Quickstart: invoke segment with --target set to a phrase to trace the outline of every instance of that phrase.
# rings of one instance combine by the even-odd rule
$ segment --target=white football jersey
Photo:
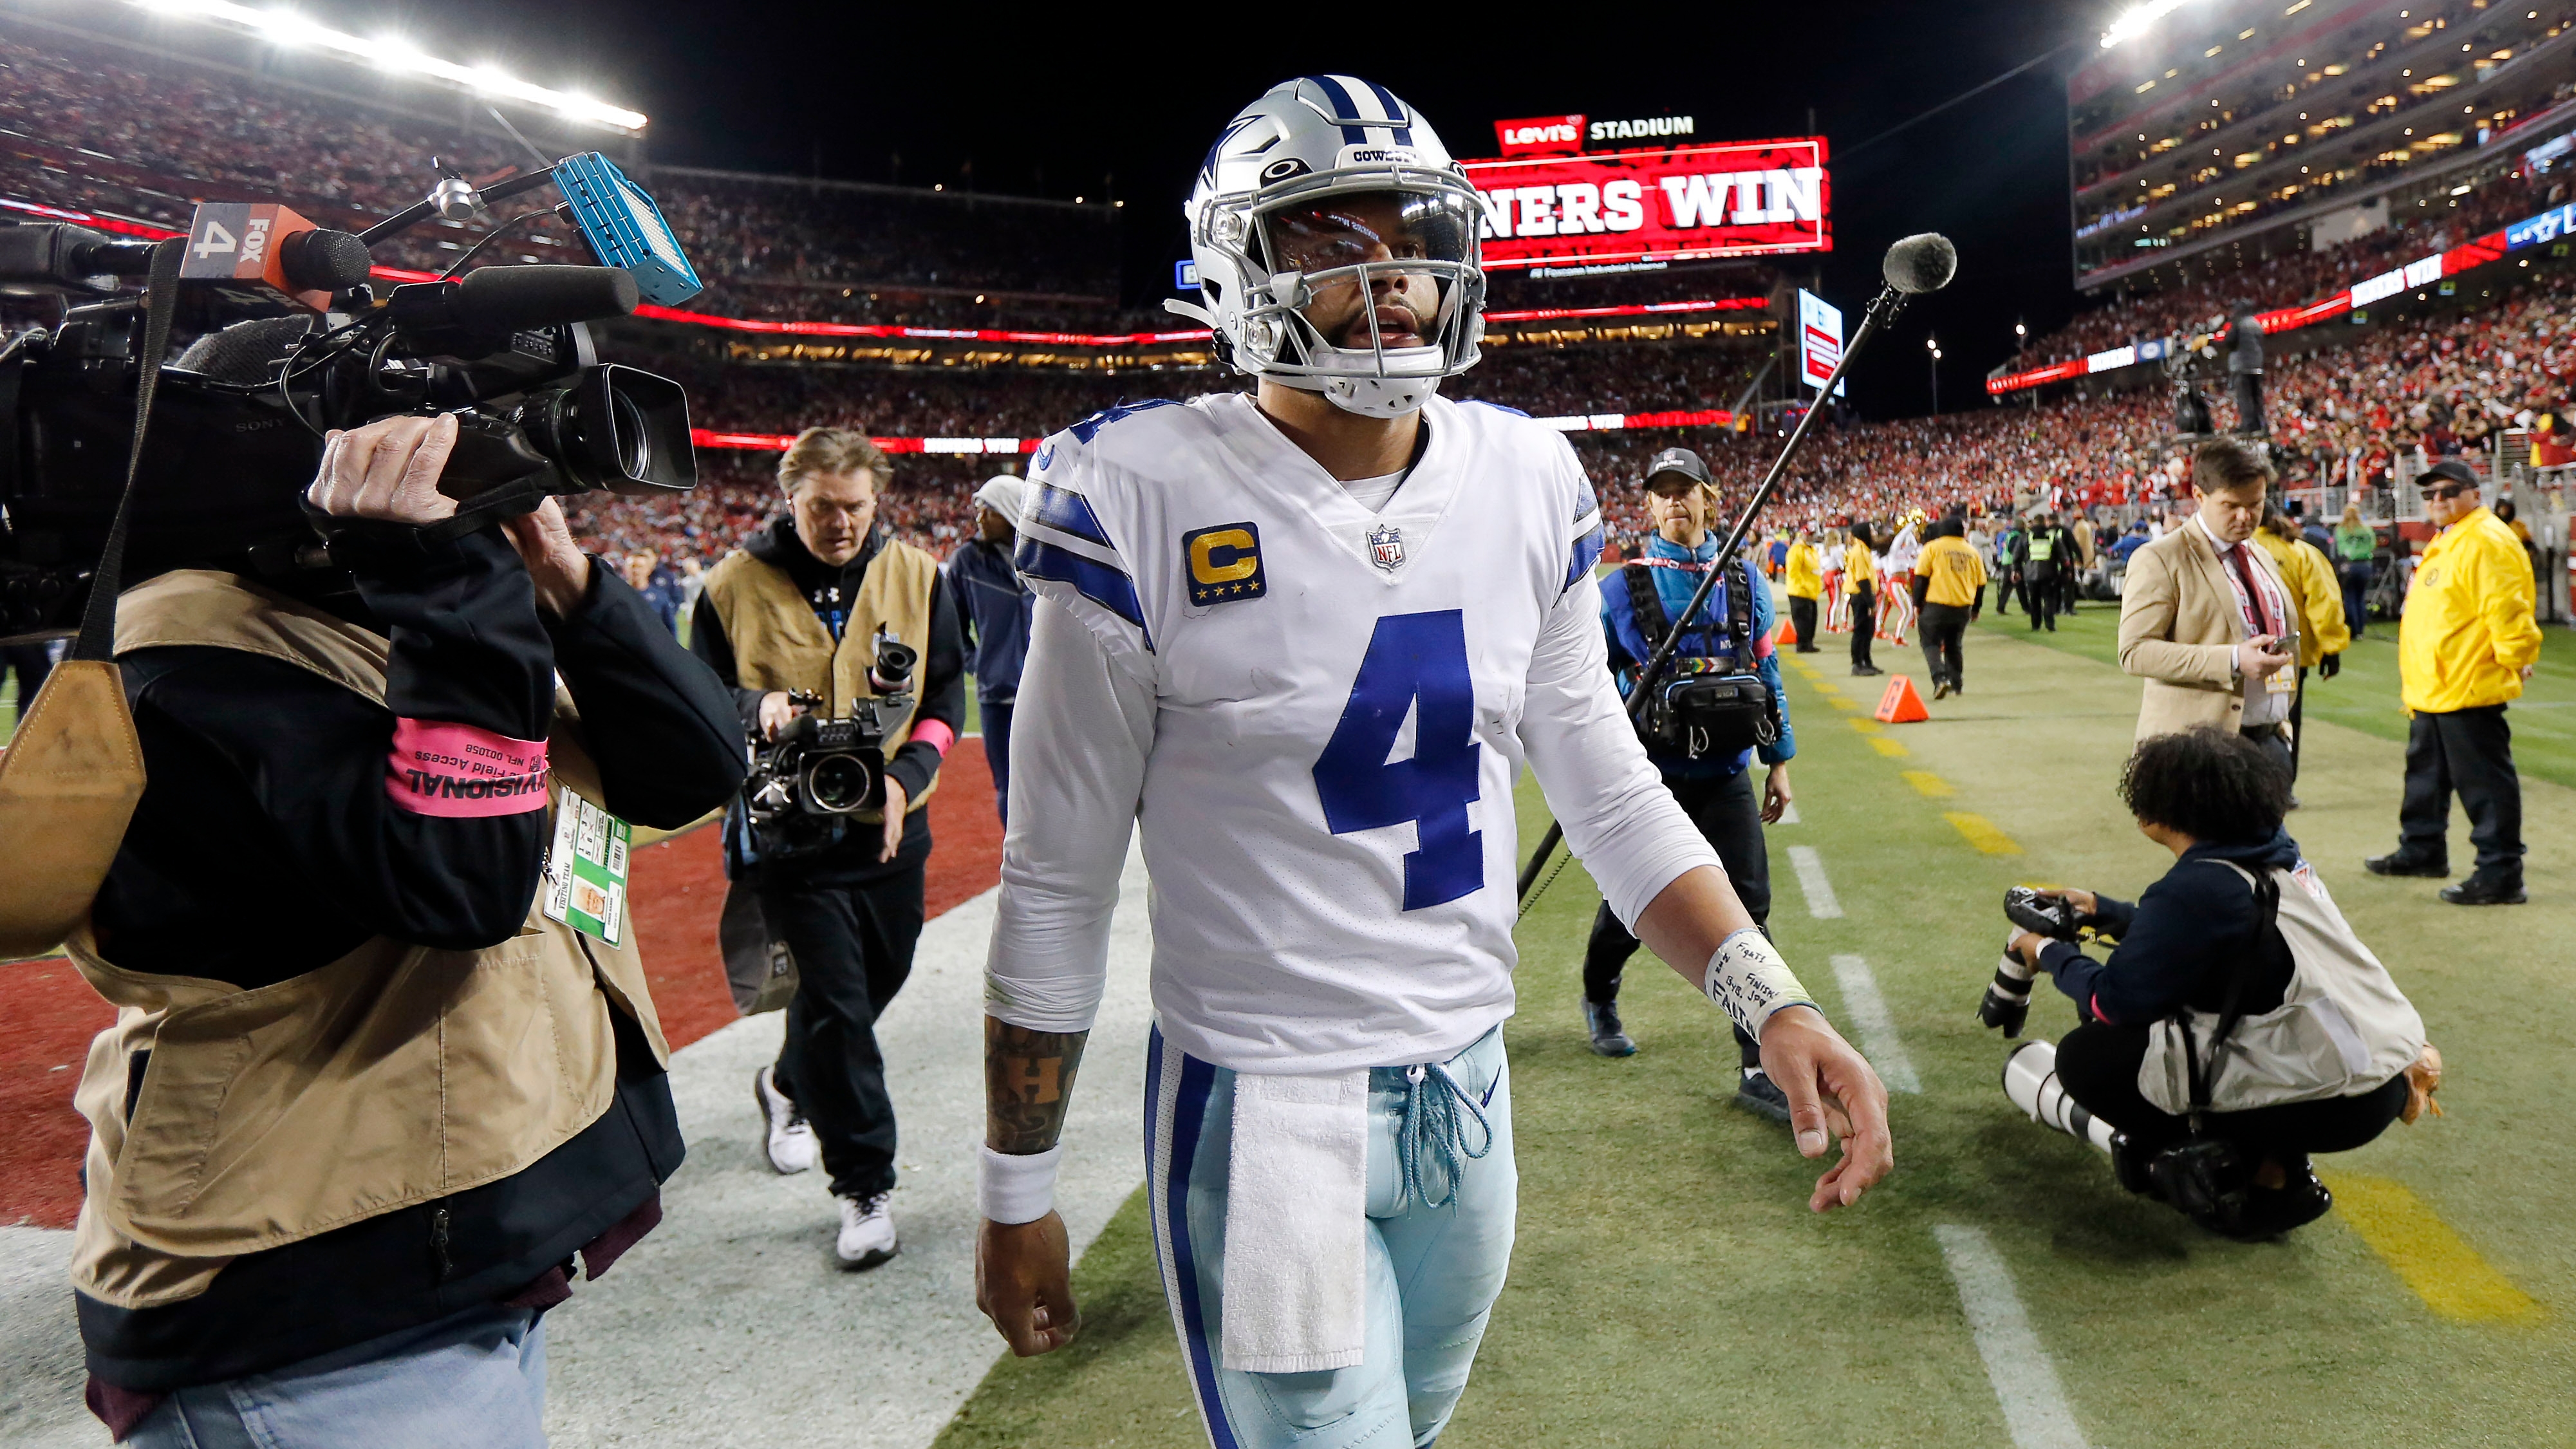
[[[1152,887],[1153,995],[1164,1032],[1186,1053],[1242,1071],[1325,1071],[1443,1059],[1511,1012],[1517,855],[1512,783],[1525,760],[1623,920],[1684,871],[1717,859],[1662,784],[1625,720],[1608,671],[1592,571],[1604,537],[1593,490],[1563,437],[1507,409],[1435,399],[1423,412],[1428,444],[1392,499],[1372,513],[1238,393],[1114,408],[1049,439],[1034,459],[1017,564],[1042,601],[1016,706],[1008,835],[989,981],[992,1014],[1035,1030],[1085,1030],[1105,968],[1106,926],[1131,821],[1140,823]]]

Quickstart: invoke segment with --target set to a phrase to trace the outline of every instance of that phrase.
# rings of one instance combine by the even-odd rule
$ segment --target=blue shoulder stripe
[[[1180,405],[1171,399],[1146,399],[1133,402],[1122,402],[1093,414],[1072,425],[1068,430],[1080,443],[1089,444],[1101,428],[1129,416],[1155,408]]]
[[[1114,548],[1087,500],[1072,491],[1041,482],[1035,494],[1031,521],[1104,548]]]
[[[1014,562],[1022,576],[1069,584],[1084,596],[1145,632],[1148,649],[1152,648],[1150,632],[1143,620],[1141,606],[1130,575],[1116,568],[1023,533]]]
[[[1569,570],[1563,584],[1563,588],[1570,588],[1594,568],[1603,552],[1606,541],[1604,528],[1598,523],[1576,539],[1573,545]]]

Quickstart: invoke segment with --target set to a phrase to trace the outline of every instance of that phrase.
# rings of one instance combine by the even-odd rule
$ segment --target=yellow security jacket
[[[1847,546],[1844,557],[1844,571],[1847,589],[1856,590],[1867,589],[1874,590],[1878,586],[1874,559],[1870,549],[1855,542]]]
[[[1926,581],[1926,604],[1967,608],[1976,602],[1977,594],[1989,580],[1982,557],[1962,539],[1944,536],[1927,542],[1915,565],[1915,576]]]
[[[66,944],[75,966],[119,1015],[93,1042],[73,1103],[93,1128],[71,1266],[74,1286],[96,1300],[132,1310],[202,1294],[232,1259],[514,1175],[595,1122],[614,1100],[618,1061],[611,1012],[634,1020],[658,1062],[669,1061],[631,929],[616,948],[544,918],[541,891],[517,937],[478,951],[437,950],[377,936],[329,965],[249,991],[215,980],[127,971],[102,955],[86,922]],[[281,659],[381,702],[388,645],[385,638],[219,571],[165,573],[119,597],[117,652],[172,645],[231,648]],[[568,698],[560,693],[549,745],[551,784],[598,802],[601,790]],[[128,1067],[148,1050],[148,1068],[135,1084]]]
[[[1785,561],[1786,594],[1792,598],[1815,599],[1821,597],[1822,585],[1821,555],[1812,544],[1801,541],[1792,544]]]
[[[2534,617],[2536,586],[2529,558],[2510,529],[2481,506],[2438,534],[2419,561],[2402,610],[2399,638],[2402,702],[2409,711],[2448,712],[2506,703],[2522,694],[2521,669],[2537,661],[2542,638]]]
[[[2350,646],[2351,638],[2343,611],[2341,591],[2333,569],[2322,553],[2303,540],[2285,539],[2265,528],[2256,532],[2255,541],[2271,558],[2301,617],[2300,668],[2314,667],[2325,655],[2339,653]]]

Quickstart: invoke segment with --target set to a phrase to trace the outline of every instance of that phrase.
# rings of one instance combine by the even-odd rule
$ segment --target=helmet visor
[[[1476,219],[1469,196],[1448,192],[1386,189],[1293,199],[1265,212],[1260,218],[1261,262],[1274,274],[1295,274],[1302,281],[1294,311],[1308,342],[1347,352],[1374,353],[1439,346],[1456,313],[1459,287],[1475,267]]]

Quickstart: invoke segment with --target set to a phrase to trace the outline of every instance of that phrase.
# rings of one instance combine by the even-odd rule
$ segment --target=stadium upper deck
[[[2075,278],[2082,289],[2148,284],[2222,247],[2246,259],[2331,244],[2387,223],[2389,210],[2519,165],[2527,152],[2576,127],[2576,9],[2563,0],[2363,0],[2207,0],[2177,10],[2134,37],[2120,39],[2071,76],[2068,90]]]

